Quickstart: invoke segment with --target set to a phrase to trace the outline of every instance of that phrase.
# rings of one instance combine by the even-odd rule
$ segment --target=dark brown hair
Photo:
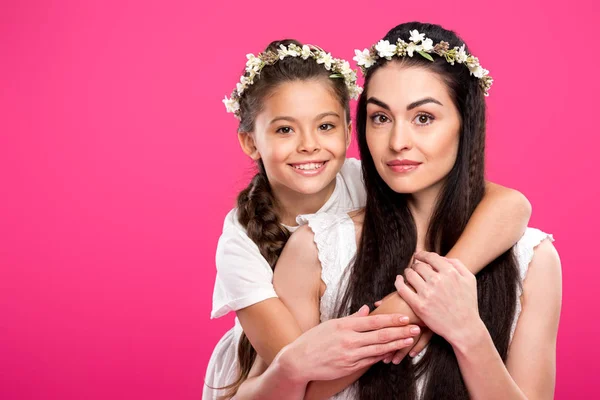
[[[350,121],[349,93],[343,79],[330,79],[331,72],[311,58],[305,60],[299,57],[287,57],[271,65],[267,66],[262,69],[259,77],[255,78],[254,83],[240,97],[240,123],[237,132],[249,134],[254,131],[256,117],[261,112],[265,99],[280,85],[287,82],[315,80],[323,81],[328,86],[344,108],[347,121]],[[272,192],[263,163],[259,159],[257,163],[258,171],[249,184],[237,197],[238,219],[246,229],[248,237],[258,246],[261,254],[268,262],[273,269],[282,250],[290,235],[288,231],[280,222],[277,202]],[[243,332],[238,347],[239,374],[235,382],[224,388],[228,391],[222,398],[227,399],[233,397],[248,375],[256,357],[256,352]],[[280,45],[288,46],[292,43],[302,47],[300,42],[288,39],[270,43],[265,50],[276,53]]]
[[[396,275],[403,273],[416,249],[417,231],[413,217],[407,204],[408,195],[394,192],[378,174],[366,140],[366,103],[369,93],[369,81],[380,67],[389,62],[399,62],[408,67],[426,68],[442,77],[461,118],[459,148],[456,162],[446,178],[429,224],[426,245],[428,250],[444,255],[454,246],[485,191],[484,166],[486,112],[483,92],[476,78],[470,76],[468,69],[461,65],[451,65],[435,54],[433,63],[416,54],[412,57],[391,60],[381,59],[367,71],[364,91],[359,100],[357,114],[357,134],[367,195],[364,222],[360,242],[347,289],[338,306],[339,317],[355,311],[364,304],[370,304],[395,290],[394,283]],[[453,349],[449,343],[438,335],[434,335],[422,360],[415,366],[407,356],[400,365],[378,363],[358,380],[360,399],[414,399],[416,395],[415,380],[420,377],[425,379],[422,397],[426,399],[469,399]],[[479,312],[503,360],[506,360],[512,322],[515,312],[518,272],[511,248],[477,275]],[[449,43],[451,48],[464,43],[456,34],[437,25],[413,22],[399,25],[391,30],[383,39],[395,44],[398,39],[408,40],[411,30],[417,30],[438,43],[442,40]]]

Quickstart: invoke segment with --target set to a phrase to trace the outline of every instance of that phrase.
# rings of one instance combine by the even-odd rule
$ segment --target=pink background
[[[226,113],[220,100],[234,88],[248,52],[258,53],[272,39],[290,37],[323,46],[339,57],[352,58],[354,47],[368,47],[398,23],[416,19],[440,23],[459,32],[495,79],[489,100],[488,179],[522,190],[533,204],[532,225],[553,233],[563,262],[564,298],[558,348],[557,399],[590,398],[598,389],[597,375],[599,322],[598,307],[597,229],[600,220],[595,201],[599,191],[598,143],[598,6],[590,1],[549,2],[528,0],[486,3],[481,1],[373,2],[273,1],[254,2],[150,1],[21,1],[4,1],[0,6],[0,261],[0,399],[199,399],[205,367],[214,344],[232,324],[232,316],[210,322],[209,315],[215,270],[214,252],[225,214],[232,207],[236,192],[246,184],[253,170],[237,145],[235,119]]]

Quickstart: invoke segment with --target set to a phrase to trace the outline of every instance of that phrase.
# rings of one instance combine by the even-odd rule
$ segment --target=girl
[[[271,43],[266,51],[257,57],[249,55],[247,69],[232,99],[225,99],[226,104],[240,119],[238,134],[243,151],[258,163],[259,172],[238,198],[238,207],[227,215],[217,251],[217,271],[212,318],[219,317],[235,310],[237,317],[236,324],[217,345],[208,367],[204,398],[213,398],[219,394],[232,395],[247,375],[257,352],[266,363],[271,362],[281,347],[302,332],[294,317],[277,296],[272,284],[273,268],[289,234],[296,228],[296,215],[314,213],[348,211],[364,205],[364,191],[357,160],[345,160],[345,153],[350,141],[351,128],[348,102],[350,94],[356,93],[355,77],[346,62],[333,59],[329,54],[293,41]],[[311,360],[307,367],[320,374],[319,378],[333,379],[358,370],[382,359],[384,355],[412,344],[409,338],[413,336],[398,318],[382,321],[374,317],[345,319],[343,324],[329,324],[303,339],[308,343],[321,343],[324,336],[331,341],[330,351],[320,354],[321,358]],[[512,245],[522,233],[530,214],[528,202],[519,194],[507,189],[491,187],[484,201],[474,214],[462,240],[456,243],[455,252],[477,271]],[[354,340],[350,350],[356,351],[356,356],[339,369],[331,368],[341,356],[349,354],[348,348],[336,348],[334,343],[345,343],[347,338],[361,337],[361,341]],[[366,324],[379,324],[383,338],[364,332]],[[236,360],[236,347],[239,343],[240,364]],[[229,385],[229,392],[212,390]],[[388,347],[371,346],[383,341]]]
[[[560,263],[550,235],[529,228],[516,246],[491,262],[476,278],[460,261],[422,250],[445,254],[456,242],[484,194],[485,97],[492,81],[456,34],[435,25],[410,23],[393,28],[379,44],[358,59],[366,70],[365,89],[358,103],[357,128],[368,200],[363,211],[344,216],[323,214],[306,218],[311,229],[301,228],[292,236],[278,262],[273,281],[282,302],[288,306],[304,330],[388,294],[394,282],[399,294],[435,334],[424,354],[398,365],[376,364],[338,398],[516,399],[553,398],[556,342],[561,299]],[[284,349],[260,379],[249,380],[241,388],[238,398],[302,398],[313,373],[303,363],[304,344],[301,338]],[[315,398],[325,398],[356,380],[360,373],[324,385]],[[383,313],[398,309],[392,298],[375,311]],[[337,246],[337,257],[328,257],[329,246]],[[267,365],[258,361],[254,368],[257,373]],[[421,250],[416,256],[417,264],[411,261],[414,250]]]

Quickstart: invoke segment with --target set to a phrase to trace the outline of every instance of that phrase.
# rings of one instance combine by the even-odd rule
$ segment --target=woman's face
[[[367,118],[366,133],[367,143],[377,171],[389,187],[396,192],[413,194],[440,185],[453,167],[457,157],[461,124],[460,115],[449,94],[447,86],[439,75],[424,68],[404,66],[399,62],[394,61],[388,63],[375,72],[370,81],[367,96]]]

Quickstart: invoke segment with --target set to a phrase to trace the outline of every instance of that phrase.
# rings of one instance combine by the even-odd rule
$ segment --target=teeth
[[[304,170],[314,170],[322,167],[324,163],[308,163],[306,164],[302,164],[294,165],[293,167],[297,169]]]

